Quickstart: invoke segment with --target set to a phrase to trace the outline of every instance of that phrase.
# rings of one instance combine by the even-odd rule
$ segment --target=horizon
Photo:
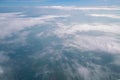
[[[115,1],[111,0],[88,0],[90,1],[86,0],[73,0],[75,1],[69,0],[65,0],[67,1],[61,0],[35,0],[37,1],[32,0],[28,1],[28,0],[25,1],[25,0],[20,1],[16,0],[1,0],[0,2],[0,6],[43,6],[50,5],[50,6],[54,5],[58,6],[56,5],[66,6],[64,5],[69,6],[117,6],[115,5],[120,6],[120,1],[118,0],[113,0]]]

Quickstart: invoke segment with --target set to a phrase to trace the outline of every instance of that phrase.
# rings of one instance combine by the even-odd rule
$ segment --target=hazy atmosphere
[[[120,0],[19,0],[0,0],[0,80],[120,80]]]

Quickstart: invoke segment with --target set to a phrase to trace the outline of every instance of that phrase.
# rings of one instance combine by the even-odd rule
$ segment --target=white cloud
[[[38,37],[43,37],[44,33],[45,32],[41,32],[36,35]]]
[[[99,23],[91,23],[83,24],[71,22],[72,23],[68,22],[71,24],[62,23],[58,23],[57,26],[58,26],[54,32],[57,36],[65,40],[65,45],[69,46],[73,46],[79,48],[79,49],[88,50],[95,50],[93,51],[99,50],[109,52],[120,52],[119,48],[120,48],[118,41],[119,43],[119,41],[116,37],[111,34],[113,34],[117,35],[120,34],[120,28],[119,26],[120,24],[111,23],[107,24]],[[29,28],[36,25],[44,24],[47,22],[45,21],[50,21],[60,17],[69,17],[69,15],[50,15],[38,17],[24,17],[22,16],[26,16],[21,13],[0,13],[0,15],[2,18],[0,20],[0,38],[5,38],[3,37],[9,36],[13,33],[15,33],[26,28]],[[76,33],[79,32],[88,32],[90,31],[97,31],[104,32],[101,36],[83,35]],[[97,8],[91,7],[89,8],[84,8],[87,10],[91,10],[89,9],[96,10],[102,10],[109,9],[116,10],[119,8],[107,8],[103,7]],[[85,9],[80,7],[79,8],[72,6],[74,7],[65,7],[66,10],[67,9]],[[59,9],[65,8],[62,6],[49,6],[48,8],[61,8]],[[101,15],[103,16],[112,17],[117,18],[117,16],[105,15]],[[72,39],[64,39],[67,37],[70,37],[68,36],[72,36]],[[105,32],[110,34],[110,36],[106,36]],[[36,36],[41,36],[44,34],[42,33],[41,33]],[[47,7],[48,6],[43,6],[43,8],[47,8]],[[95,14],[91,16],[96,16]],[[99,16],[101,16],[100,15],[96,15]],[[56,22],[55,25],[57,22],[56,20]],[[96,34],[95,32],[94,34]]]
[[[2,64],[3,64],[9,60],[9,57],[7,55],[8,53],[4,51],[0,51],[0,78],[1,76],[4,72],[4,68]]]
[[[104,36],[96,37],[88,36],[84,36],[81,35],[77,36],[71,40],[66,40],[65,45],[65,46],[69,46],[77,48],[84,51],[84,50],[88,51],[86,50],[95,51],[102,51],[110,53],[120,53],[120,43],[118,43],[119,40],[112,38]]]
[[[80,75],[85,79],[83,80],[90,80],[89,76],[90,78],[90,73],[88,69],[84,67],[83,68],[82,66],[78,68],[78,71]]]
[[[17,34],[17,37],[10,40],[1,40],[1,43],[5,45],[6,44],[11,44],[16,43],[14,44],[19,45],[20,44],[24,46],[28,43],[26,41],[28,34],[29,36],[30,31],[25,31],[21,32],[15,34]]]
[[[120,30],[119,32],[120,29],[119,24],[110,24],[112,23],[108,24],[95,23],[87,24],[80,24],[78,23],[66,25],[58,23],[59,29],[58,29],[54,32],[58,34],[58,36],[71,35],[69,34],[73,35],[71,34],[76,34],[76,32],[80,32],[87,31],[85,32],[90,31],[98,31],[110,33],[120,34]]]
[[[35,8],[44,8],[53,9],[66,10],[120,10],[120,7],[117,7],[113,6],[115,7],[111,6],[113,7],[102,6],[98,7],[100,6],[89,7],[85,7],[73,6],[39,6]]]
[[[111,14],[89,14],[90,16],[97,17],[104,17],[116,19],[120,19],[120,16]]]
[[[0,20],[1,24],[0,22],[0,38],[5,38],[3,37],[9,36],[13,33],[17,32],[26,28],[27,28],[37,25],[45,23],[46,21],[53,20],[56,18],[63,17],[68,17],[68,15],[49,15],[38,17],[33,17],[35,18],[31,17],[25,17],[21,16],[24,14],[18,13],[0,13],[0,17],[2,17]]]
[[[118,24],[103,24],[97,23],[85,24],[81,24],[77,23],[79,24],[69,24],[71,25],[58,24],[59,28],[55,31],[55,34],[59,36],[60,38],[64,39],[64,45],[67,47],[74,47],[84,51],[84,50],[88,51],[86,50],[95,51],[103,51],[111,53],[120,53],[120,42],[119,44],[120,40],[114,35],[120,34],[120,28]],[[94,34],[92,35],[86,34],[84,36],[84,33],[83,34],[79,34],[79,32],[88,32],[90,31],[93,31]],[[97,31],[103,32],[103,34],[96,36],[93,35],[96,34],[96,30]],[[105,35],[108,34],[110,35]],[[69,38],[70,37],[72,38]]]

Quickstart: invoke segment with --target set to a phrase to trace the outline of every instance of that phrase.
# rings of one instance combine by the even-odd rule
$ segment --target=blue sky
[[[17,0],[0,0],[0,5],[3,6],[30,6],[28,5],[32,6],[47,5],[72,5],[87,6],[104,6],[115,5],[119,6],[120,2],[120,0],[19,0],[21,1]]]

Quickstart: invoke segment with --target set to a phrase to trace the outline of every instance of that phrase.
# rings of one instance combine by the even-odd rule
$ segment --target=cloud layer
[[[100,6],[88,7],[84,7],[70,6],[39,6],[35,8],[44,8],[53,9],[66,10],[109,10],[107,11],[111,10],[109,11],[114,10],[120,10],[120,7],[119,6],[115,7],[116,6],[110,7],[104,6],[98,7]]]
[[[99,17],[104,17],[116,19],[120,19],[120,16],[109,14],[89,14],[90,16]]]
[[[0,23],[1,21],[0,25],[0,29],[1,27],[0,32],[0,38],[5,38],[3,37],[10,36],[13,32],[13,34],[20,31],[25,29],[28,28],[33,27],[33,26],[42,24],[46,22],[47,21],[52,20],[56,18],[63,17],[68,17],[68,15],[50,15],[39,17],[33,18],[31,17],[25,18],[22,16],[26,16],[20,13],[0,13],[0,18],[1,16]]]
[[[14,80],[18,80],[22,78],[24,80],[29,79],[25,77],[27,76],[31,79],[53,79],[58,80],[62,77],[66,80],[80,79],[85,80],[110,80],[112,76],[112,78],[118,80],[120,74],[119,70],[120,46],[120,29],[119,24],[120,26],[119,19],[119,7],[86,7],[68,6],[70,7],[64,6],[41,6],[33,8],[38,10],[30,16],[29,11],[22,12],[0,13],[0,50],[0,79],[4,80],[8,80],[9,76]],[[26,45],[22,45],[23,42],[26,42]],[[36,16],[37,13],[40,16]],[[8,75],[6,78],[6,74]]]

